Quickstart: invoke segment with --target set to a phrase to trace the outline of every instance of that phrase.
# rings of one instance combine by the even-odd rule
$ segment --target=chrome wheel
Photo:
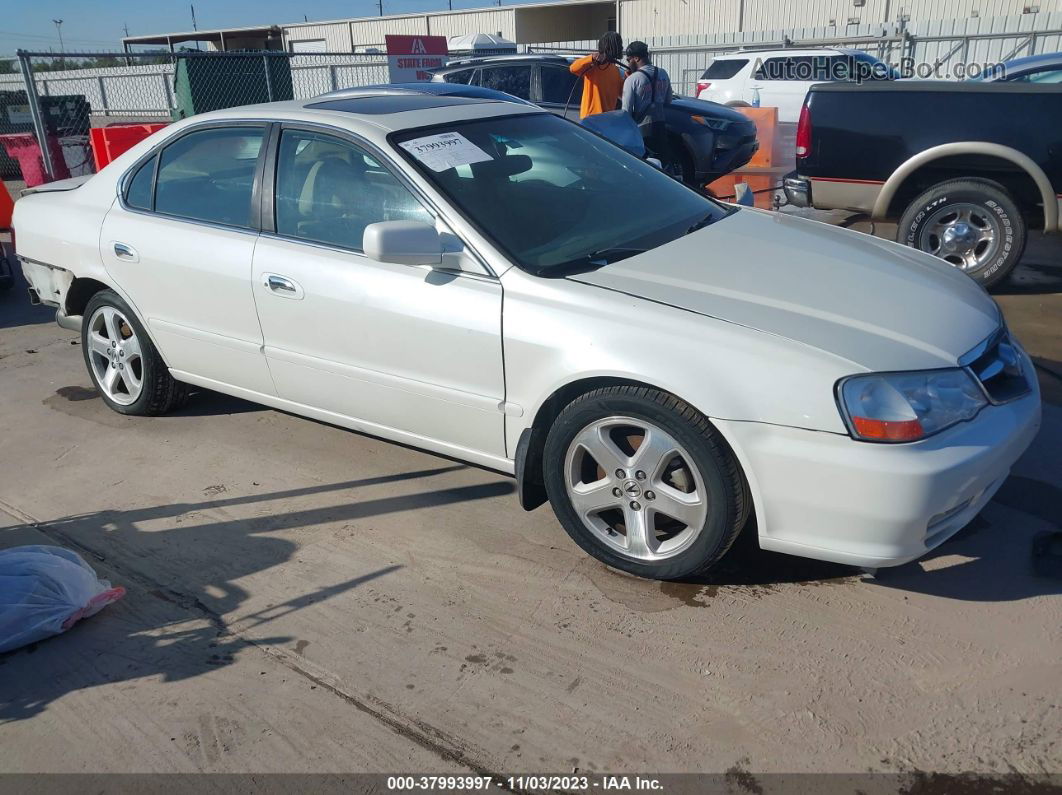
[[[602,543],[626,556],[643,561],[660,561],[686,550],[702,531],[708,516],[707,492],[703,479],[691,455],[671,435],[655,424],[631,417],[615,416],[593,422],[582,429],[568,446],[564,466],[564,481],[570,503],[583,523]]]
[[[121,311],[111,306],[101,306],[90,316],[87,336],[88,354],[93,376],[98,386],[110,400],[120,405],[130,405],[140,397],[143,387],[144,363],[140,344],[132,325]]]
[[[996,256],[1004,235],[1000,220],[986,206],[970,203],[946,205],[935,211],[926,221],[919,239],[919,248],[941,258],[964,271],[975,271],[990,263]]]

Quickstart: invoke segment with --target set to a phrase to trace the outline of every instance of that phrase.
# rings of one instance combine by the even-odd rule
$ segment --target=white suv
[[[732,106],[754,106],[775,107],[779,108],[779,121],[796,123],[806,94],[812,84],[840,80],[868,80],[895,79],[899,76],[893,68],[866,52],[846,49],[823,48],[817,49],[748,50],[721,55],[715,58],[697,84],[697,98]]]

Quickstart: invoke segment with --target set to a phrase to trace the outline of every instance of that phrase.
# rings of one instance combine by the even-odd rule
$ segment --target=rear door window
[[[542,102],[559,105],[569,104],[577,108],[581,100],[583,79],[571,73],[569,69],[563,67],[543,66],[540,70]]]
[[[255,173],[264,131],[262,127],[206,128],[184,135],[161,151],[155,190],[155,212],[179,217],[241,227],[252,227],[252,198]]]
[[[701,79],[708,79],[719,80],[730,79],[736,76],[748,63],[748,59],[719,59],[712,62],[708,68],[703,74]]]
[[[525,100],[531,101],[531,83],[532,67],[528,65],[518,66],[509,66],[485,68],[481,70],[480,79],[480,86],[504,92]]]

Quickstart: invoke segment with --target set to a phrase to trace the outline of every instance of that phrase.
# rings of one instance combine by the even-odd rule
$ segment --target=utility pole
[[[53,23],[56,25],[59,40],[60,50],[60,63],[62,67],[65,67],[64,48],[61,32],[62,19],[52,19]]]
[[[379,16],[383,17],[383,0],[377,0],[377,3],[379,11]]]
[[[192,23],[193,31],[198,31],[195,14],[194,4],[190,4]]]

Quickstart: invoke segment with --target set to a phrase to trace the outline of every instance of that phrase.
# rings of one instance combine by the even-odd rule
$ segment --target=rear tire
[[[1002,185],[989,180],[972,178],[946,181],[932,187],[920,195],[909,205],[900,219],[896,241],[942,258],[989,289],[1002,283],[1019,263],[1027,241],[1026,223],[1015,201]]]
[[[708,569],[722,558],[744,527],[751,505],[747,483],[729,446],[701,413],[672,395],[648,387],[618,386],[594,390],[576,399],[560,413],[546,437],[543,466],[546,489],[557,517],[572,539],[585,551],[607,565],[641,577],[666,580],[683,578]]]
[[[92,296],[84,310],[82,328],[82,350],[90,378],[106,404],[121,415],[152,416],[164,414],[185,404],[189,395],[189,386],[174,379],[136,316],[118,294],[106,288]]]

